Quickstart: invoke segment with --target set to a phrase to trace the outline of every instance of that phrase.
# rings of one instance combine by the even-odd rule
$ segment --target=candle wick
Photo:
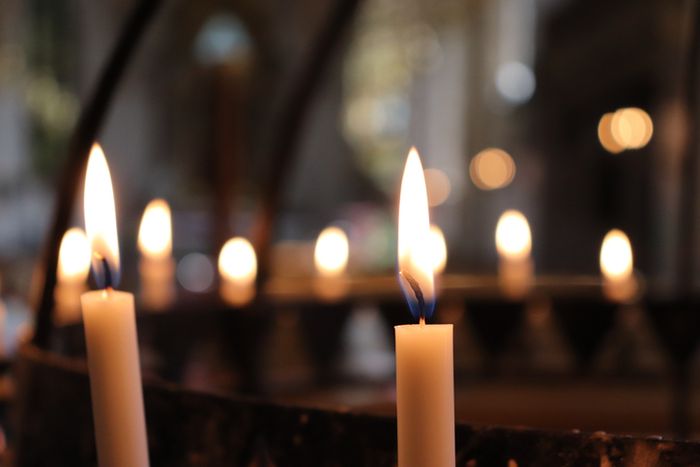
[[[113,280],[111,271],[107,260],[105,257],[101,257],[100,260],[102,262],[104,274],[105,284],[105,289],[107,289],[111,290],[113,286]]]
[[[426,322],[424,314],[421,313],[419,320],[419,324],[422,326],[423,326],[427,323]]]
[[[424,296],[421,288],[419,284],[411,274],[405,271],[400,271],[399,275],[404,278],[409,285],[417,302],[420,315],[420,320],[424,325],[425,319],[425,309],[426,309]]]

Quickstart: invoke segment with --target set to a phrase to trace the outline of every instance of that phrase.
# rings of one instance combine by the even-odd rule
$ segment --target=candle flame
[[[398,258],[399,282],[409,305],[411,312],[416,319],[429,318],[433,313],[435,302],[433,267],[434,262],[430,239],[430,227],[427,192],[422,165],[417,150],[413,147],[409,153],[405,167],[401,184],[399,210],[398,229]]]
[[[87,279],[90,270],[91,254],[90,243],[84,231],[80,228],[75,227],[66,231],[60,244],[59,255],[58,280],[62,283],[84,283]]]
[[[120,262],[114,198],[111,177],[105,154],[99,144],[95,143],[91,150],[87,165],[84,196],[84,211],[86,232],[91,246],[93,271],[97,283],[100,288],[118,286],[120,272],[119,267]]]
[[[633,255],[631,246],[627,235],[619,229],[613,229],[606,234],[603,241],[600,252],[600,269],[605,278],[612,280],[623,280],[627,279],[632,275],[633,267]]]
[[[147,206],[144,212],[140,225],[138,236],[138,245],[141,252],[145,257],[158,260],[170,258],[172,251],[172,225],[170,208],[167,202],[162,199],[153,199]]]
[[[319,235],[315,246],[314,259],[316,269],[321,276],[328,277],[336,277],[342,275],[347,267],[349,252],[349,245],[347,236],[343,230],[337,227],[326,227]]]
[[[430,229],[430,243],[432,252],[431,256],[433,259],[433,268],[434,274],[441,274],[444,270],[446,266],[447,256],[447,250],[445,238],[441,229],[436,225],[432,225]]]
[[[254,282],[257,272],[257,261],[256,254],[251,244],[247,239],[240,237],[234,237],[226,242],[221,250],[218,261],[218,266],[221,276],[234,283],[241,285],[250,285]]]
[[[497,224],[495,236],[496,246],[498,252],[501,257],[507,260],[522,260],[528,258],[531,252],[531,234],[529,225],[525,216],[520,212],[516,210],[507,210],[501,216]]]

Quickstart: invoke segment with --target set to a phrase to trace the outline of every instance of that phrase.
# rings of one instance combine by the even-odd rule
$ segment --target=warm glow
[[[321,276],[330,277],[338,276],[343,274],[348,263],[349,247],[347,236],[343,230],[337,227],[328,227],[320,233],[315,246],[314,259],[316,269]]]
[[[424,170],[429,206],[432,207],[438,206],[444,203],[449,197],[451,190],[451,184],[449,178],[445,172],[439,169],[434,169],[430,168]]]
[[[521,212],[514,210],[507,210],[501,216],[497,224],[495,237],[497,250],[501,258],[509,260],[519,260],[529,257],[531,250],[531,234],[529,225],[527,220]]]
[[[427,193],[423,170],[418,153],[413,147],[408,156],[403,175],[400,193],[398,228],[398,265],[401,285],[410,305],[414,316],[430,316],[435,296],[434,290],[433,261],[430,245],[430,226]],[[425,303],[421,304],[416,292],[417,286],[420,290]]]
[[[221,250],[219,257],[218,264],[219,271],[222,277],[234,283],[241,285],[249,285],[253,283],[256,277],[257,271],[257,261],[256,254],[251,244],[247,239],[240,237],[236,237],[227,241]]]
[[[432,225],[430,229],[430,243],[431,255],[433,259],[433,270],[435,274],[440,274],[445,270],[447,259],[447,250],[446,243],[443,232],[438,226]]]
[[[515,176],[516,168],[515,164],[511,156],[501,149],[495,148],[487,148],[478,153],[472,160],[469,167],[470,178],[477,187],[483,190],[492,190],[502,188],[510,184]]]
[[[106,158],[102,149],[98,144],[94,144],[91,150],[87,166],[85,183],[84,200],[84,211],[86,232],[91,245],[92,255],[92,262],[96,280],[99,286],[117,286],[119,276],[119,251],[114,198],[110,173]]]
[[[625,233],[617,229],[613,229],[607,233],[603,241],[600,252],[600,265],[601,271],[606,279],[615,280],[624,280],[631,276],[633,269],[633,255],[631,246],[628,238]]]
[[[614,113],[605,113],[599,122],[598,129],[598,137],[601,144],[608,152],[615,154],[619,153],[624,150],[624,146],[617,142],[612,133],[611,124]]]
[[[79,228],[70,228],[64,235],[60,245],[59,256],[58,279],[60,283],[84,283],[89,273],[91,257],[91,252],[89,240],[83,230]]]
[[[653,123],[651,118],[647,112],[639,108],[622,108],[613,113],[607,113],[601,118],[598,128],[598,135],[602,146],[611,153],[618,153],[626,149],[639,149],[647,145],[653,134]]]
[[[153,259],[166,259],[170,257],[172,252],[172,235],[171,212],[168,203],[162,199],[153,199],[147,206],[144,212],[141,222],[138,235],[138,245],[141,252],[144,256]]]

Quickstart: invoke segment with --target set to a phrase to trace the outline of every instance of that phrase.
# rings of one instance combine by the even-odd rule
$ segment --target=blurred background
[[[693,189],[698,167],[684,160],[691,136],[689,87],[693,2],[640,0],[365,0],[314,97],[295,162],[287,178],[274,234],[273,277],[305,277],[313,274],[313,242],[326,224],[342,225],[350,240],[350,273],[357,276],[392,275],[395,269],[397,192],[405,156],[413,144],[419,149],[426,171],[433,222],[443,228],[448,252],[447,275],[495,276],[499,261],[493,238],[497,222],[504,210],[517,209],[527,217],[532,231],[532,255],[537,275],[561,278],[599,277],[599,249],[605,233],[616,227],[627,233],[647,296],[672,300],[693,293],[699,259],[694,227],[698,213]],[[230,235],[248,236],[272,163],[269,154],[275,119],[312,41],[334,2],[226,1],[166,2],[125,76],[99,139],[109,158],[114,182],[126,289],[137,289],[137,229],[144,206],[154,197],[167,197],[173,212],[173,244],[179,290],[195,295],[216,291],[216,255]],[[68,138],[132,2],[105,0],[5,0],[0,3],[0,269],[3,297],[9,309],[6,345],[10,346],[18,325],[31,318],[38,269]],[[472,422],[661,433],[673,430],[673,358],[638,305],[605,312],[616,318],[596,331],[598,341],[584,376],[577,365],[581,349],[565,334],[567,324],[551,320],[547,296],[529,301],[521,315],[522,325],[497,342],[477,336],[484,329],[449,302],[437,310],[438,319],[461,326],[457,335],[458,415]],[[266,389],[282,398],[386,411],[393,386],[393,345],[376,308],[363,303],[355,309],[342,334],[341,383],[315,392],[291,390],[306,375],[288,351]],[[219,390],[220,386],[196,372],[182,378],[194,387]],[[296,319],[292,313],[273,327],[285,337]],[[495,310],[495,327],[518,327]],[[74,225],[82,225],[81,200],[76,200]],[[695,420],[697,411],[692,400],[682,411]]]

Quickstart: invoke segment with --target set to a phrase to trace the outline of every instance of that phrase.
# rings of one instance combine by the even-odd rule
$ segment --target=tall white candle
[[[119,252],[112,184],[106,159],[100,147],[95,143],[91,152],[86,173],[84,206],[86,230],[92,247],[93,272],[101,290],[84,293],[81,299],[86,342],[98,460],[100,467],[148,467],[149,463],[137,335],[133,294],[114,290],[119,278]]]
[[[139,229],[138,244],[141,255],[139,266],[141,290],[140,299],[144,307],[150,310],[162,310],[168,307],[175,299],[175,284],[174,280],[175,264],[172,255],[172,224],[170,207],[164,199],[154,199],[147,206],[144,212]]]
[[[420,324],[396,326],[395,330],[396,342],[396,368],[398,459],[399,467],[453,467],[455,463],[454,387],[453,364],[453,326],[449,324],[438,325],[425,323],[432,315],[435,302],[435,289],[433,271],[435,265],[434,250],[431,246],[427,195],[423,171],[417,151],[412,148],[405,166],[401,187],[399,214],[398,261],[400,283],[414,317]]]
[[[257,258],[253,246],[247,239],[240,237],[235,237],[228,240],[221,249],[218,261],[218,267],[220,275],[220,295],[224,302],[237,307],[245,306],[252,301],[256,294],[255,283],[257,272]]]
[[[507,210],[501,216],[497,224],[495,236],[496,246],[500,258],[499,265],[499,284],[503,293],[510,298],[517,299],[521,298],[528,293],[533,284],[534,267],[531,257],[531,234],[528,221],[521,212],[514,210]]]
[[[87,289],[87,279],[89,272],[91,257],[91,248],[87,237],[82,229],[75,227],[67,230],[62,239],[59,251],[59,258],[57,274],[57,285],[54,293],[56,306],[54,320],[59,324],[66,324],[79,321],[80,315],[80,297]]]

